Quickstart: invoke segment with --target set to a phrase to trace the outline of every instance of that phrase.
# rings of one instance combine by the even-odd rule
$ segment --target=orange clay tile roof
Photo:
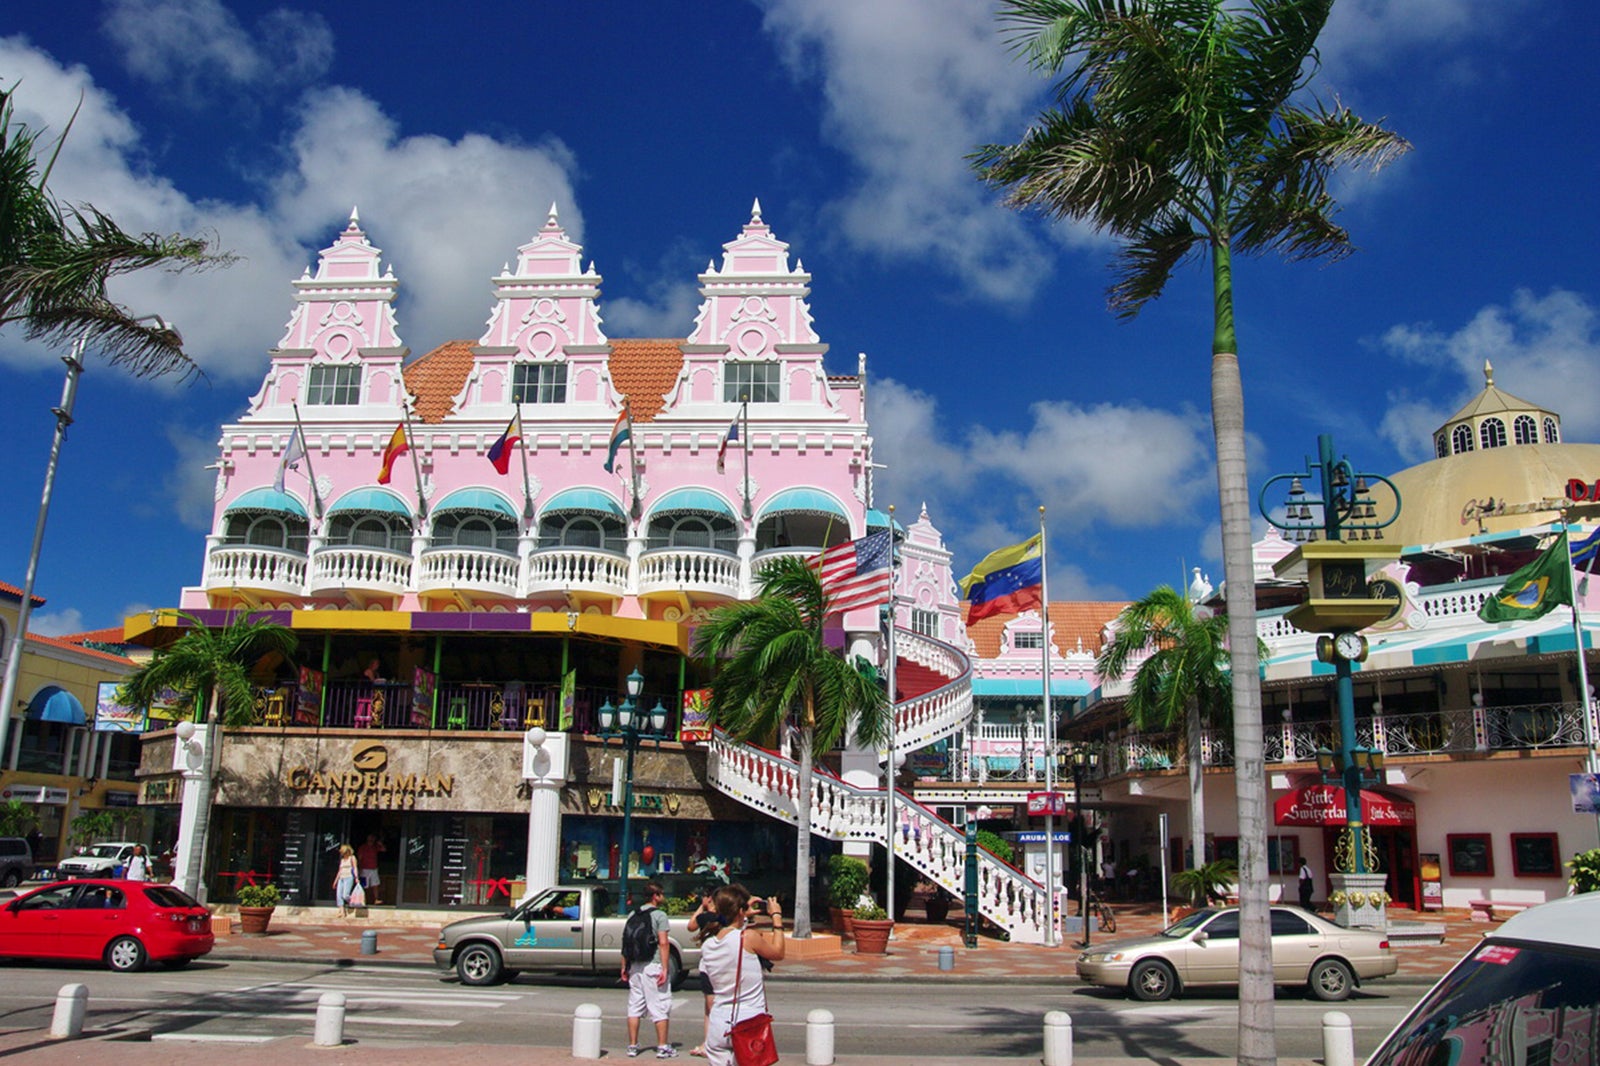
[[[667,339],[618,339],[611,342],[612,352],[609,362],[609,369],[615,389],[628,397],[634,423],[646,423],[652,421],[665,405],[665,397],[672,390],[683,367],[682,341]]]
[[[91,642],[103,644],[118,645],[126,643],[124,626],[120,626],[62,635],[61,639],[71,643],[80,644]]]
[[[1105,625],[1117,616],[1129,604],[1125,601],[1053,602],[1048,609],[1056,649],[1063,655],[1075,652],[1081,639],[1083,651],[1098,655],[1102,645],[1101,633]],[[975,647],[975,653],[981,660],[999,657],[1004,627],[1015,615],[998,615],[983,619],[967,628]],[[963,602],[963,614],[968,606]]]
[[[442,422],[451,412],[454,398],[462,389],[474,364],[473,349],[475,342],[468,340],[447,341],[403,368],[403,378],[407,390],[416,397],[415,411],[419,421],[430,424]]]
[[[0,581],[0,593],[20,603],[22,597],[23,589],[4,581]],[[32,598],[32,606],[36,607],[45,603],[45,599],[35,594]]]
[[[89,656],[125,666],[134,665],[132,660],[124,656],[86,647],[71,640],[45,636],[30,632],[25,635],[27,641],[72,651],[78,654]]]

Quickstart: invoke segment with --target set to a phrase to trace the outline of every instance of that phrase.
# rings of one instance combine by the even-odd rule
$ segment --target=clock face
[[[1359,661],[1364,655],[1366,648],[1364,639],[1358,633],[1346,632],[1338,635],[1335,639],[1335,649],[1340,656],[1350,661]]]

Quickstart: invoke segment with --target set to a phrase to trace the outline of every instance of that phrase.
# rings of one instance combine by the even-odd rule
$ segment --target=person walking
[[[381,883],[378,868],[380,854],[386,853],[386,848],[375,834],[369,834],[365,843],[356,849],[359,873],[366,893],[368,905],[381,905],[380,891]]]
[[[778,898],[756,901],[760,910],[753,910],[751,895],[743,885],[735,883],[717,889],[714,899],[719,928],[703,933],[700,970],[707,975],[715,991],[704,1049],[708,1063],[714,1066],[735,1066],[730,1033],[735,1017],[750,1018],[767,1011],[762,960],[777,962],[784,957],[786,944]]]
[[[357,883],[358,871],[354,850],[349,844],[341,844],[339,848],[339,861],[333,884],[340,918],[345,918],[351,915],[351,897]]]
[[[143,846],[136,844],[126,864],[125,875],[126,880],[143,882],[150,880],[150,863]]]
[[[1302,857],[1299,864],[1298,873],[1298,887],[1300,903],[1304,910],[1313,911],[1312,901],[1314,890],[1314,878],[1306,859]]]
[[[648,1012],[656,1030],[656,1059],[677,1058],[677,1051],[668,1038],[671,1004],[669,919],[660,907],[665,895],[662,887],[653,881],[643,885],[645,901],[628,919],[622,937],[621,979],[628,985],[627,1022],[629,1058],[640,1054],[639,1037],[641,1018]]]

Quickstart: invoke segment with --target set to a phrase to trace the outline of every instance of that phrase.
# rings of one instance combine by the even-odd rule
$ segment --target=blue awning
[[[500,515],[514,520],[518,517],[518,513],[511,504],[500,494],[488,489],[480,488],[463,488],[450,493],[434,507],[435,512],[455,510],[473,511],[488,514]]]
[[[250,490],[242,494],[225,507],[225,512],[251,511],[293,514],[303,519],[308,517],[306,507],[293,497],[269,487],[263,487]]]
[[[613,517],[623,521],[625,515],[621,505],[614,499],[600,490],[588,488],[571,488],[558,493],[540,507],[541,514],[562,511],[575,511]]]
[[[972,690],[974,696],[1019,697],[1040,697],[1042,688],[1041,682],[1036,679],[1000,678],[989,678],[973,677]],[[1084,696],[1090,693],[1090,686],[1087,680],[1052,678],[1050,688],[1052,697]]]
[[[689,488],[681,488],[668,493],[653,505],[650,510],[651,516],[671,512],[695,512],[719,514],[735,521],[735,512],[729,503],[708,490]]]
[[[762,517],[778,513],[802,512],[835,517],[848,525],[849,519],[843,506],[829,495],[811,488],[791,488],[778,493],[763,505],[761,512]]]
[[[869,532],[876,529],[885,529],[890,527],[891,521],[889,516],[886,512],[871,508],[867,513],[867,527]],[[896,520],[893,524],[896,533],[904,533],[904,527]]]
[[[395,494],[378,488],[363,488],[350,491],[329,507],[329,513],[351,511],[386,512],[409,517],[411,513],[410,505]]]
[[[75,726],[84,726],[88,719],[81,703],[74,695],[58,686],[50,685],[38,690],[26,709],[26,718],[34,721],[57,722]]]

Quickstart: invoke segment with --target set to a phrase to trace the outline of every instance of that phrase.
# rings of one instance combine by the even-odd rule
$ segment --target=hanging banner
[[[166,688],[159,691],[152,700],[148,709],[148,716],[151,728],[163,728],[156,723],[171,723],[194,719],[194,694],[170,688]]]
[[[574,723],[575,709],[576,670],[572,669],[563,675],[560,689],[557,731],[565,733],[571,731]]]
[[[102,682],[98,684],[93,729],[97,732],[141,732],[145,727],[146,714],[143,708],[132,707],[118,702],[116,696],[119,686],[118,682]]]
[[[435,693],[437,682],[437,675],[419,666],[414,669],[411,716],[413,728],[430,728],[432,723]]]
[[[1027,812],[1030,816],[1061,815],[1066,813],[1067,806],[1065,793],[1051,791],[1049,792],[1030,792],[1027,797]]]
[[[1314,785],[1289,793],[1277,800],[1274,806],[1275,824],[1281,826],[1343,826],[1347,820],[1344,788],[1330,785]],[[1393,799],[1372,791],[1361,790],[1360,797],[1363,824],[1376,827],[1411,827],[1416,825],[1416,807],[1409,802]]]
[[[682,699],[682,708],[679,740],[684,743],[697,742],[702,743],[709,742],[713,736],[709,718],[710,689],[693,689],[684,691]]]
[[[303,665],[298,672],[298,686],[295,702],[294,718],[296,725],[320,725],[323,687],[325,675],[320,671]]]

